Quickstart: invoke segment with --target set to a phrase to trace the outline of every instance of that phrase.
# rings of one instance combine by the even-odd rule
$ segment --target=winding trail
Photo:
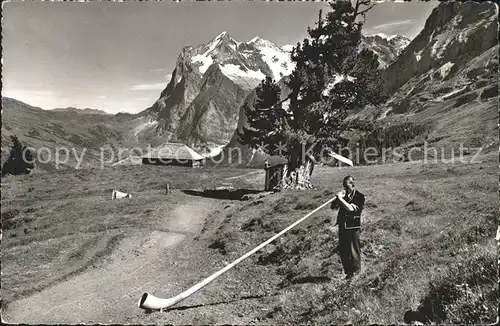
[[[142,292],[149,292],[161,295],[173,291],[177,282],[182,281],[183,277],[176,269],[177,262],[173,258],[184,245],[188,245],[201,230],[206,217],[217,207],[214,199],[190,196],[180,193],[176,193],[180,203],[171,213],[161,203],[155,213],[163,217],[153,230],[127,234],[117,247],[104,263],[89,269],[63,282],[54,285],[32,295],[11,303],[3,313],[3,319],[9,323],[64,324],[87,323],[122,323],[137,319],[143,311],[136,306]]]

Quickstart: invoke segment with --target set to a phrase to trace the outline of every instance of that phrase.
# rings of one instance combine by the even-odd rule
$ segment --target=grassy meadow
[[[200,169],[152,166],[125,166],[105,169],[71,170],[2,178],[2,307],[83,272],[106,265],[108,257],[124,238],[133,235],[148,235],[165,211],[205,196],[216,200],[201,232],[190,243],[176,249],[181,267],[177,271],[189,271],[177,286],[184,289],[242,255],[332,197],[341,187],[341,180],[347,173],[355,176],[357,189],[366,195],[362,234],[362,273],[349,283],[345,282],[337,249],[337,231],[334,225],[336,212],[324,209],[237,267],[169,313],[144,315],[139,312],[125,321],[137,323],[216,324],[349,323],[361,324],[426,323],[494,323],[497,315],[497,246],[494,238],[498,223],[498,156],[491,154],[482,157],[479,164],[404,163],[346,168],[316,167],[312,179],[317,189],[270,194],[262,192],[264,180],[263,171],[231,168],[206,168]],[[112,189],[130,193],[134,197],[124,200],[110,201]],[[215,190],[228,184],[237,190]],[[171,194],[165,195],[166,183],[170,184]],[[246,200],[240,200],[243,193],[251,193]],[[180,191],[192,189],[181,196]]]
[[[1,213],[2,217],[2,300],[4,304],[61,281],[103,261],[121,239],[128,234],[150,231],[161,216],[158,210],[161,204],[162,209],[172,209],[179,203],[174,197],[165,195],[167,182],[172,192],[181,189],[212,189],[225,184],[220,178],[219,171],[178,167],[172,168],[165,168],[154,166],[123,166],[107,169],[63,170],[59,172],[40,173],[23,176],[7,176],[2,179]],[[132,199],[110,201],[113,189],[132,194]],[[228,177],[234,177],[242,174],[241,170],[227,168],[222,174]],[[240,182],[241,189],[250,186],[235,178],[233,183]]]

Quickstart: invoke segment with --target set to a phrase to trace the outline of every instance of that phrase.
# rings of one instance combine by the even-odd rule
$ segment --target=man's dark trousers
[[[355,273],[358,273],[361,269],[360,237],[360,228],[345,229],[342,225],[339,229],[339,253],[344,270],[347,276],[351,276]]]

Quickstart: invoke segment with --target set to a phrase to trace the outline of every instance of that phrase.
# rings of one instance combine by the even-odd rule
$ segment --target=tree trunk
[[[306,161],[295,165],[290,163],[284,166],[281,180],[275,188],[278,191],[294,189],[297,190],[305,190],[314,188],[311,181],[311,177],[314,167],[314,163],[311,159],[306,159]]]

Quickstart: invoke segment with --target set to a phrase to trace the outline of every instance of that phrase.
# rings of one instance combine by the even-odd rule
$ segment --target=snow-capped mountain
[[[170,81],[160,97],[146,112],[159,124],[154,125],[156,137],[151,137],[151,132],[145,129],[138,136],[147,136],[149,142],[182,141],[196,148],[206,147],[213,148],[226,144],[230,140],[238,122],[239,108],[245,98],[267,75],[277,81],[291,73],[294,67],[290,59],[290,52],[269,41],[256,37],[247,42],[235,41],[227,32],[223,32],[205,44],[184,47],[179,56]]]
[[[229,78],[238,85],[245,89],[253,89],[268,75],[277,81],[292,72],[293,66],[288,52],[271,42],[257,37],[248,42],[238,42],[231,38],[227,32],[223,32],[207,44],[197,48],[196,53],[190,60],[197,68],[199,73],[203,75],[212,64],[217,64],[221,70],[223,74]]]
[[[362,36],[361,41],[360,48],[362,49],[367,48],[373,51],[377,54],[379,63],[381,69],[385,68],[389,65],[396,60],[396,59],[401,53],[408,45],[411,41],[407,37],[398,34],[387,37],[384,35],[380,35],[377,34],[369,36]]]
[[[142,129],[137,135],[142,141],[154,144],[169,141],[182,141],[195,148],[215,148],[228,143],[231,139],[240,119],[240,108],[248,94],[267,76],[279,81],[293,72],[294,64],[290,58],[292,46],[288,45],[281,47],[270,41],[258,37],[246,42],[235,41],[227,32],[222,32],[207,43],[196,46],[186,46],[181,51],[170,81],[157,100],[146,112],[156,124],[152,124],[147,128]],[[389,40],[378,38],[369,42],[368,47],[375,49],[384,56],[382,60],[386,64],[395,57],[391,54],[402,48],[400,37]]]
[[[211,65],[215,63],[219,66],[223,74],[232,80],[241,87],[252,89],[258,85],[267,75],[278,81],[284,76],[291,74],[294,67],[290,59],[290,55],[287,51],[271,42],[257,37],[248,42],[238,42],[231,38],[227,32],[223,32],[207,44],[198,49],[197,54],[191,58],[192,63],[196,66],[201,74],[204,74]]]

